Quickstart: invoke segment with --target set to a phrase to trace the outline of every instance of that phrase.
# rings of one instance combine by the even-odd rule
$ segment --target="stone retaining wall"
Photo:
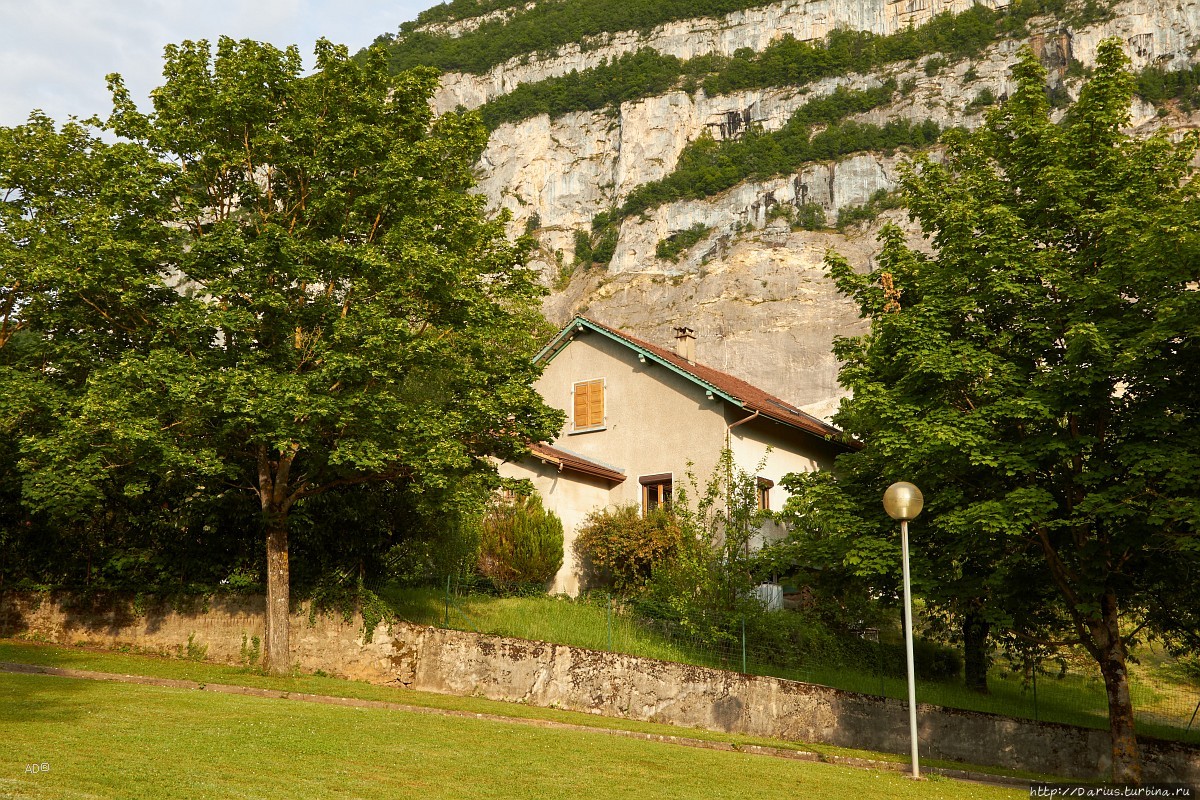
[[[292,653],[298,668],[413,689],[502,700],[697,728],[905,754],[908,750],[908,723],[905,703],[820,686],[552,644],[439,629],[402,623],[377,628],[370,642],[362,642],[362,620],[304,612],[292,616]],[[208,661],[242,664],[262,630],[263,600],[212,599],[179,609],[159,604],[139,611],[126,599],[82,603],[73,597],[0,596],[0,634],[68,644],[120,647],[175,655],[202,654]],[[1104,778],[1110,770],[1108,732],[920,704],[918,713],[922,756],[1088,779]],[[1144,739],[1145,780],[1200,784],[1200,748]]]

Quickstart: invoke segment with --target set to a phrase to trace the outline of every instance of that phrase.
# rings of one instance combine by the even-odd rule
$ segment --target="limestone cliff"
[[[1051,79],[1074,94],[1102,39],[1114,35],[1125,41],[1134,65],[1186,66],[1200,41],[1200,2],[1127,1],[1115,4],[1105,20],[1075,27],[1070,19],[1036,18],[1029,40],[1003,39],[974,59],[927,65],[928,58],[894,64],[871,74],[839,76],[806,85],[747,91],[721,96],[675,91],[601,111],[537,117],[496,129],[480,162],[480,188],[492,208],[509,210],[513,235],[533,228],[540,246],[534,260],[557,288],[546,301],[546,315],[557,324],[580,312],[655,342],[669,343],[671,326],[685,322],[698,331],[698,357],[826,416],[841,396],[830,346],[834,337],[862,331],[864,325],[823,275],[822,259],[831,247],[865,268],[874,255],[876,223],[855,231],[794,232],[770,212],[779,205],[817,204],[831,222],[843,209],[864,204],[876,191],[893,189],[903,153],[865,153],[802,168],[798,173],[737,186],[714,198],[666,204],[621,223],[615,253],[606,267],[579,268],[568,282],[561,276],[572,262],[575,231],[587,230],[594,215],[620,204],[636,187],[670,174],[687,144],[706,132],[718,140],[738,136],[751,124],[767,131],[780,129],[798,107],[841,86],[865,90],[890,79],[903,88],[889,105],[858,117],[869,123],[898,118],[974,128],[982,121],[982,96],[1005,98],[1011,87],[1009,71],[1020,45],[1029,44],[1051,70]],[[592,67],[612,57],[647,47],[684,58],[710,53],[730,55],[740,48],[760,50],[785,33],[802,40],[821,38],[836,26],[884,34],[924,22],[942,11],[962,12],[971,0],[787,0],[723,17],[672,22],[646,33],[623,32],[510,61],[482,75],[445,75],[436,104],[440,110],[476,106],[521,84]],[[660,240],[702,224],[708,234],[674,263],[655,257]],[[1134,108],[1134,125],[1147,128],[1183,121],[1140,104]],[[455,36],[479,22],[466,20],[438,29]],[[1005,7],[1009,0],[980,0],[990,7]],[[891,219],[907,224],[903,215],[893,211]]]

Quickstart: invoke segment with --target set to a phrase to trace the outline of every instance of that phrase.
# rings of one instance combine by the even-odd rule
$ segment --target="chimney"
[[[689,327],[674,327],[676,343],[676,352],[690,364],[695,363],[695,342],[696,338],[695,331]]]

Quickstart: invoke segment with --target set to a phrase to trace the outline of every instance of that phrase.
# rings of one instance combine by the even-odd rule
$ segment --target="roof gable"
[[[535,361],[549,363],[581,333],[594,332],[631,349],[646,359],[654,362],[684,377],[714,395],[738,407],[822,439],[849,446],[840,430],[765,391],[729,374],[696,362],[689,362],[676,353],[584,317],[577,317],[535,356]]]

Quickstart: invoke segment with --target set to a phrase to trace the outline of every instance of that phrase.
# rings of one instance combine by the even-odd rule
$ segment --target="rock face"
[[[739,185],[716,197],[667,204],[621,222],[615,253],[606,267],[579,268],[567,281],[577,231],[588,231],[594,215],[620,205],[636,187],[670,174],[687,144],[706,133],[719,140],[741,136],[749,125],[768,131],[780,129],[800,105],[844,87],[861,91],[893,79],[900,88],[890,105],[856,117],[873,124],[896,118],[971,128],[982,122],[984,96],[1005,97],[1012,89],[1010,70],[1021,45],[1028,44],[1072,96],[1080,82],[1066,70],[1072,62],[1092,67],[1099,42],[1113,35],[1125,41],[1135,68],[1153,64],[1175,68],[1187,65],[1200,39],[1200,1],[1164,4],[1153,0],[1129,0],[1114,5],[1106,20],[1082,28],[1051,17],[1033,21],[1030,41],[1002,40],[975,59],[949,63],[901,62],[867,75],[844,75],[806,85],[744,91],[718,97],[675,91],[597,112],[578,112],[551,119],[545,115],[496,129],[480,162],[480,189],[493,209],[511,214],[510,233],[533,230],[540,246],[534,260],[555,290],[544,306],[549,319],[561,324],[577,312],[667,346],[672,325],[685,323],[699,332],[698,359],[733,373],[823,416],[833,411],[841,395],[830,346],[834,338],[863,331],[865,325],[824,276],[824,252],[836,249],[858,267],[867,268],[876,251],[877,222],[851,232],[793,232],[777,217],[779,206],[817,204],[831,224],[845,208],[864,205],[877,191],[894,189],[905,153],[867,153],[805,167],[794,174]],[[838,26],[884,34],[925,22],[938,13],[968,9],[970,0],[790,0],[725,16],[669,23],[648,33],[624,32],[503,64],[484,75],[446,75],[436,103],[439,109],[478,105],[524,82],[541,80],[646,47],[685,58],[748,47],[759,51],[784,34],[814,40]],[[658,242],[701,224],[709,234],[674,263],[655,257]],[[1134,125],[1143,129],[1180,122],[1140,103],[1134,109]],[[443,29],[453,35],[472,28],[479,21],[463,21]],[[1009,0],[981,0],[991,7],[1005,7]],[[891,220],[910,225],[902,214],[892,213]]]
[[[569,45],[548,56],[521,56],[497,66],[484,75],[448,74],[435,101],[439,112],[452,110],[460,104],[471,109],[511,90],[517,85],[595,67],[606,61],[646,48],[683,59],[714,53],[728,56],[745,47],[758,52],[787,33],[800,40],[821,39],[837,28],[867,31],[882,35],[923,24],[941,12],[960,13],[978,2],[993,8],[1008,7],[1010,0],[787,0],[779,3],[744,10],[721,17],[686,20],[661,25],[647,34],[628,31],[593,37],[584,43]],[[478,24],[460,22],[429,29],[453,35],[476,28]]]

